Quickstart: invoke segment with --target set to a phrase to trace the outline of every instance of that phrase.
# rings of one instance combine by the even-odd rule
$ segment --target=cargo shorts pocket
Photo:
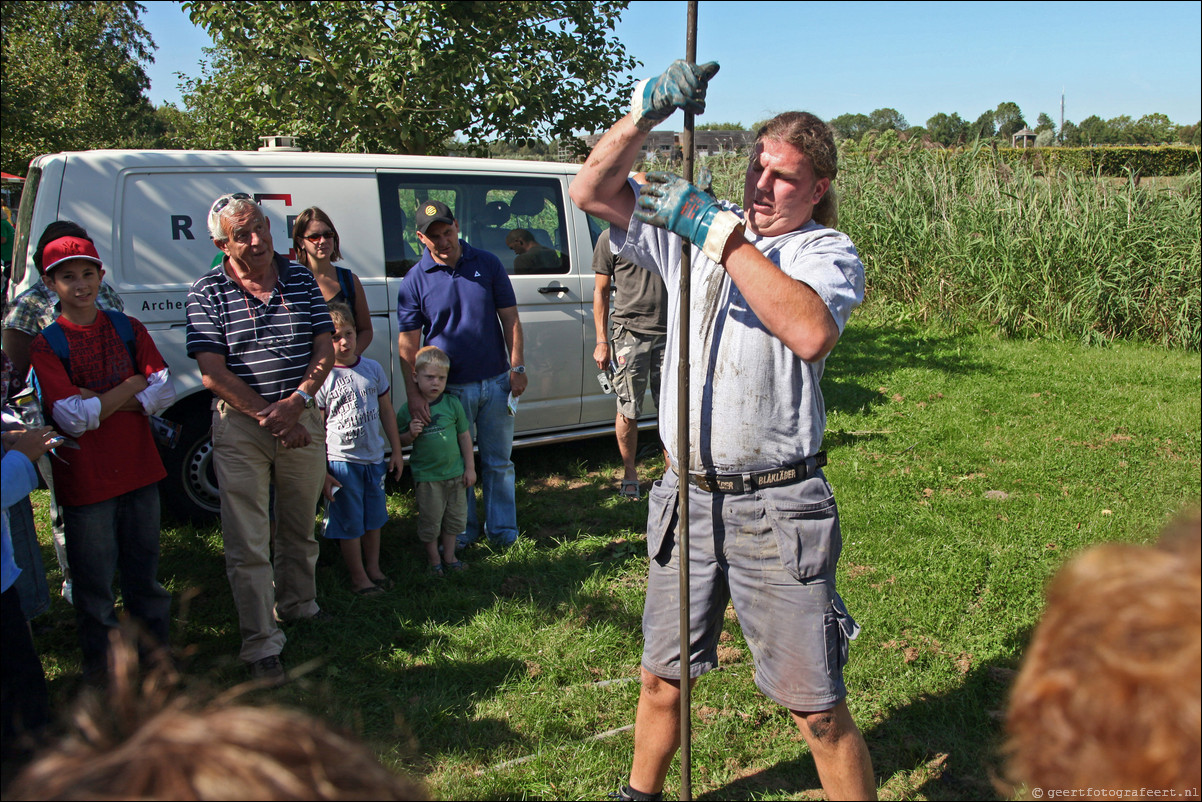
[[[812,503],[799,502],[793,498],[785,499],[766,493],[761,498],[765,515],[775,535],[782,567],[794,580],[803,581],[833,574],[841,549],[841,540],[836,503],[833,495]]]
[[[848,662],[850,641],[856,639],[860,631],[860,626],[849,613],[841,597],[836,592],[823,618],[825,635],[827,668],[829,673],[841,670]]]
[[[647,543],[649,557],[664,566],[670,561],[674,541],[674,537],[671,533],[677,510],[678,486],[676,482],[666,482],[661,479],[654,482],[648,495]]]

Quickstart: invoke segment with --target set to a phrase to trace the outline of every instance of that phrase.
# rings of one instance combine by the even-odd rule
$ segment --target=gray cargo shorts
[[[661,371],[666,335],[645,334],[628,330],[616,322],[612,327],[612,345],[615,368],[613,384],[617,399],[617,412],[631,420],[637,420],[641,413],[642,405],[649,385],[653,399],[658,408]]]
[[[710,493],[690,485],[690,676],[695,678],[717,667],[717,646],[728,601],[732,602],[756,666],[756,684],[765,695],[792,711],[816,712],[831,708],[847,695],[841,671],[847,660],[849,643],[860,631],[835,589],[835,567],[842,547],[837,510],[830,486],[821,472],[802,482],[740,494]],[[679,630],[679,555],[676,540],[678,478],[670,470],[650,490],[647,534],[650,570],[643,622],[645,644],[642,665],[649,672],[664,679],[680,679]]]

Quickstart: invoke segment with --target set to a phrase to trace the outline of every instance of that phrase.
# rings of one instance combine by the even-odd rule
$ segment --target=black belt
[[[723,474],[711,473],[687,475],[689,483],[707,492],[716,493],[741,493],[799,482],[816,475],[819,469],[827,464],[827,456],[825,451],[821,451],[799,463],[769,470],[747,473]]]

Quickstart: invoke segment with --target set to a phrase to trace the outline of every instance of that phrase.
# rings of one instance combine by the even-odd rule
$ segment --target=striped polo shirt
[[[187,299],[187,352],[193,359],[198,352],[218,353],[225,357],[228,369],[270,403],[284,399],[293,393],[304,379],[312,354],[314,336],[334,331],[325,301],[312,274],[308,269],[277,254],[275,258],[279,277],[270,299],[265,303],[241,288],[225,273],[224,264],[216,266],[193,284]]]

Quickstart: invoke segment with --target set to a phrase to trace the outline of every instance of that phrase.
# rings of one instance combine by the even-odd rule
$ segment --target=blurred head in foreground
[[[71,721],[71,733],[42,753],[7,789],[5,799],[342,800],[346,799],[423,800],[429,797],[420,784],[387,771],[367,746],[307,715],[279,708],[239,705],[221,701],[201,703],[173,692],[177,678],[168,670],[155,670],[137,688],[137,652],[124,641],[112,651],[115,666],[106,699],[98,693],[84,695]]]
[[[1202,535],[1197,514],[1171,525],[1156,546],[1109,544],[1088,549],[1065,565],[1049,586],[1046,612],[1034,635],[1012,692],[1007,719],[1008,782],[1031,789],[1139,789],[1198,788],[1200,772],[1202,697]]]

